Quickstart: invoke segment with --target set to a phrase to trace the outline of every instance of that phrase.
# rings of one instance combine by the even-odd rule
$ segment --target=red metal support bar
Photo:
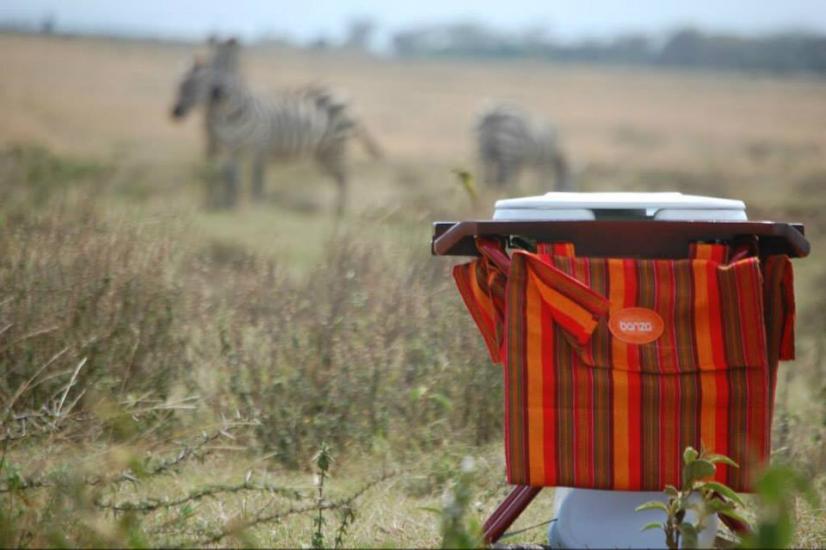
[[[496,542],[540,492],[543,487],[536,487],[517,485],[510,493],[500,505],[495,510],[485,522],[483,528],[485,543],[492,544]]]

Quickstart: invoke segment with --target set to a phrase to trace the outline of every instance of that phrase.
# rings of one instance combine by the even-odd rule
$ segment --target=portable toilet
[[[783,297],[763,305],[763,287],[767,258],[786,258],[775,262],[778,272],[777,293],[792,283],[788,257],[805,257],[810,249],[799,224],[748,221],[743,201],[672,193],[553,193],[497,201],[492,221],[435,222],[432,252],[438,255],[481,255],[486,275],[477,281],[479,269],[454,268],[454,277],[495,361],[505,364],[506,448],[509,480],[517,487],[485,524],[487,542],[494,542],[544,486],[556,486],[555,519],[549,530],[549,545],[559,548],[645,548],[665,546],[662,531],[640,531],[643,524],[664,519],[659,511],[634,512],[644,502],[665,498],[660,485],[666,479],[678,486],[678,441],[718,438],[725,447],[726,438],[739,438],[737,445],[760,446],[758,454],[767,457],[776,364],[793,353],[793,292],[787,287]],[[594,319],[583,321],[605,345],[582,338],[561,354],[579,354],[572,368],[599,366],[598,354],[629,350],[631,360],[602,359],[610,371],[586,375],[626,380],[628,376],[696,376],[701,381],[682,390],[718,400],[714,385],[738,395],[740,378],[751,380],[753,395],[763,395],[754,419],[742,418],[738,409],[725,419],[680,420],[680,413],[695,414],[693,397],[644,389],[598,399],[585,396],[582,403],[572,405],[557,378],[551,391],[512,371],[536,369],[540,378],[556,368],[543,343],[533,345],[534,368],[528,359],[517,368],[507,363],[522,359],[517,343],[534,317],[545,324],[563,323],[572,301],[560,297],[560,321],[551,313],[532,317],[503,326],[506,309],[515,318],[513,303],[527,296],[513,294],[516,278],[509,258],[535,263],[536,277],[557,277],[574,292],[604,294],[605,310],[591,309]],[[577,420],[563,437],[564,423],[553,416],[574,417],[583,409],[605,410],[606,399],[639,400],[641,390],[670,427],[636,428],[640,418],[602,414],[602,427],[594,429],[596,415],[584,415],[590,441],[576,440]],[[650,479],[639,461],[618,474],[615,463],[626,461],[622,451],[595,447],[596,433],[609,432],[605,442],[628,437],[629,429],[650,450],[657,447],[650,438],[658,436],[668,450],[659,449],[656,460],[670,463]],[[641,308],[659,324],[656,340],[640,341],[615,331],[614,317]],[[721,477],[739,490],[749,489],[750,474],[739,472]],[[693,334],[696,314],[719,322],[709,325],[705,339]],[[638,290],[646,276],[665,281],[658,287],[665,297]],[[565,347],[571,335],[553,331],[533,336]],[[745,355],[732,359],[726,347],[735,337],[744,340]],[[713,520],[700,535],[700,545],[712,545],[718,525]],[[737,335],[726,315],[739,299],[746,303],[736,315]],[[771,317],[784,326],[764,332],[763,319]],[[702,301],[685,288],[700,288],[712,290]],[[557,392],[558,401],[549,406],[543,392]],[[752,422],[751,433],[738,433],[740,423]],[[542,461],[543,445],[556,455]],[[622,309],[615,302],[615,295],[626,294]],[[684,325],[689,326],[685,344],[679,344]],[[601,458],[612,468],[592,465]],[[532,413],[539,422],[526,428]],[[536,299],[549,299],[540,287]],[[629,455],[640,451],[624,444]],[[616,267],[619,274],[616,281],[609,276]],[[741,275],[744,284],[728,281]],[[498,280],[500,291],[491,290]]]

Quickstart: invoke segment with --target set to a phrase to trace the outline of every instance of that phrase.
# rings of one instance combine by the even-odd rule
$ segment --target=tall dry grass
[[[42,149],[18,146],[4,151],[0,186],[11,199],[0,206],[3,228],[0,237],[0,393],[3,397],[0,470],[2,543],[16,546],[144,544],[187,540],[174,529],[163,538],[147,538],[139,512],[154,512],[157,508],[127,500],[125,515],[106,519],[123,480],[155,476],[154,470],[194,431],[241,421],[245,428],[234,436],[235,449],[249,456],[265,455],[274,466],[307,471],[309,459],[322,443],[330,445],[342,462],[367,452],[390,464],[416,459],[432,449],[488,443],[500,434],[499,417],[491,403],[500,400],[500,378],[489,365],[457,297],[452,292],[447,265],[421,260],[426,251],[396,249],[380,241],[367,243],[344,231],[329,238],[322,263],[298,278],[271,259],[219,241],[189,246],[169,227],[109,215],[101,196],[120,192],[106,183],[112,173],[76,159],[56,156]],[[93,445],[99,457],[78,459]],[[42,193],[50,182],[68,186]]]
[[[499,433],[499,419],[488,404],[500,396],[500,378],[491,372],[472,332],[466,330],[464,312],[449,292],[446,268],[378,245],[368,247],[344,235],[328,243],[324,262],[296,282],[278,274],[277,267],[251,259],[243,265],[219,266],[211,271],[225,282],[223,304],[213,330],[214,344],[202,352],[223,362],[223,389],[235,397],[243,414],[254,414],[262,420],[257,435],[262,448],[273,451],[286,466],[296,467],[320,441],[327,441],[339,449],[367,450],[382,441],[405,452],[419,452],[454,440],[483,444]]]

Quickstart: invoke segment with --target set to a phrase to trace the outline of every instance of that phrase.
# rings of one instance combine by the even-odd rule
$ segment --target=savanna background
[[[477,170],[470,127],[487,99],[507,98],[556,122],[580,191],[674,191],[744,199],[751,218],[804,222],[812,257],[795,262],[798,303],[798,360],[781,365],[774,426],[774,459],[805,473],[817,491],[826,496],[826,269],[820,256],[826,240],[826,84],[816,63],[810,67],[713,67],[569,56],[405,50],[383,54],[316,41],[309,47],[279,40],[243,41],[243,70],[252,88],[261,94],[320,81],[344,90],[386,154],[375,162],[354,146],[349,204],[341,220],[334,217],[335,187],[309,162],[269,168],[265,200],[253,203],[246,187],[237,209],[207,209],[206,190],[215,169],[204,159],[200,116],[175,124],[169,117],[176,81],[205,40],[157,40],[62,33],[48,20],[38,32],[7,30],[0,35],[0,542],[3,546],[244,545],[277,546],[437,546],[457,506],[468,524],[483,520],[507,492],[501,437],[501,379],[448,277],[453,260],[429,256],[431,221],[489,217],[494,199],[548,191],[529,174],[510,190],[480,189],[476,200],[458,183],[453,169]],[[826,512],[798,503],[795,545],[826,546]],[[513,528],[525,528],[550,519],[552,491],[545,490]],[[446,504],[443,493],[459,479],[467,491]],[[521,542],[543,542],[544,526],[519,534]]]

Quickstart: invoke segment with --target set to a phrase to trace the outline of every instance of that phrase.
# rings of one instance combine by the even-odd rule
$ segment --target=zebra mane
[[[210,55],[210,65],[214,70],[234,74],[240,74],[240,44],[235,38],[231,38],[220,41],[211,36],[209,43]]]

